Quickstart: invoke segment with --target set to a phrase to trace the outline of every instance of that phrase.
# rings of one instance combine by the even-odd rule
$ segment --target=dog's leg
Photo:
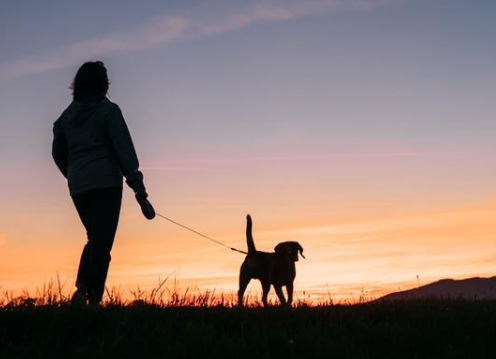
[[[293,297],[293,283],[291,283],[286,286],[288,297],[288,306],[291,306]]]
[[[238,300],[238,306],[241,307],[243,306],[243,297],[246,289],[251,279],[251,278],[248,277],[243,275],[244,274],[240,274],[239,281]]]
[[[271,286],[270,282],[262,282],[262,291],[263,289],[262,297],[262,301],[264,305],[264,307],[267,307],[268,305],[267,299],[269,291],[270,291],[270,286]]]
[[[275,290],[278,297],[281,305],[285,305],[286,304],[286,300],[283,293],[282,288],[282,286],[278,285],[279,286],[274,285]]]

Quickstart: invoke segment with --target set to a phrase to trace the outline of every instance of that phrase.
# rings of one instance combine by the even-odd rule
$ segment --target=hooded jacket
[[[56,164],[62,173],[67,179],[71,196],[94,189],[116,187],[122,187],[124,175],[128,184],[136,193],[145,191],[142,174],[139,170],[139,163],[131,137],[120,108],[105,97],[98,97],[88,96],[82,99],[74,100],[54,123],[53,132],[52,156]]]

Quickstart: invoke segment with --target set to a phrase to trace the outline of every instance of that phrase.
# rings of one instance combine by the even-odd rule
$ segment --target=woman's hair
[[[90,94],[105,97],[109,88],[109,80],[107,74],[107,70],[105,67],[103,62],[99,61],[87,62],[82,65],[77,72],[75,77],[70,87],[72,90],[73,98],[76,99],[81,96]]]

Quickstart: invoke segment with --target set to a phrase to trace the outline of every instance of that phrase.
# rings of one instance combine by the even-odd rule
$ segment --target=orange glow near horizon
[[[252,207],[255,240],[258,250],[271,251],[279,241],[296,240],[304,246],[306,258],[297,262],[296,298],[317,299],[353,300],[363,295],[373,298],[400,289],[408,289],[422,284],[444,278],[462,278],[476,276],[492,276],[495,271],[496,250],[492,244],[496,235],[496,202],[489,201],[475,205],[452,209],[435,209],[423,212],[392,209],[384,203],[363,203],[360,210],[344,211],[330,221],[319,215],[319,211],[332,212],[332,208],[323,205],[311,207],[315,214],[311,220],[302,216],[306,208],[290,215],[288,209],[271,217],[261,204]],[[120,225],[112,254],[112,260],[107,286],[120,288],[124,294],[136,289],[149,290],[158,286],[159,281],[169,277],[168,286],[176,282],[177,289],[232,294],[237,290],[238,270],[244,256],[201,238],[158,217],[150,222],[143,219],[130,193],[126,189]],[[55,213],[49,211],[41,212],[30,219],[38,221],[36,226],[23,226],[21,219],[10,227],[17,228],[17,235],[30,239],[24,242],[15,241],[8,232],[0,234],[2,257],[0,267],[2,290],[17,292],[27,290],[31,293],[57,277],[67,283],[64,290],[72,291],[80,253],[85,240],[83,229],[69,201]],[[157,209],[177,220],[236,248],[245,249],[245,214],[236,201],[207,201],[209,207],[216,210],[203,212],[204,205],[191,203],[185,207],[156,203]],[[253,281],[247,290],[256,294],[260,292],[260,283]],[[36,232],[46,232],[45,236],[36,236]]]
[[[254,1],[209,1],[99,2],[99,11],[83,2],[67,2],[62,6],[23,6],[24,2],[4,1],[0,16],[4,36],[0,65],[0,294],[31,292],[59,278],[68,294],[72,292],[86,235],[70,197],[67,184],[51,158],[52,125],[73,99],[70,84],[83,62],[101,60],[107,67],[110,84],[109,99],[119,106],[131,133],[150,200],[157,212],[235,248],[245,249],[246,214],[252,215],[255,244],[258,250],[271,251],[281,241],[299,241],[306,257],[297,263],[296,298],[352,301],[360,297],[372,298],[446,278],[490,277],[496,274],[496,131],[495,2],[439,1],[368,0],[320,1],[258,0]],[[161,219],[146,221],[130,189],[124,184],[123,204],[106,287],[120,288],[125,295],[138,288],[149,291],[165,278],[180,291],[236,293],[242,256]],[[253,280],[247,289],[258,296],[262,286]],[[94,19],[94,27],[67,15],[78,14],[77,19]]]

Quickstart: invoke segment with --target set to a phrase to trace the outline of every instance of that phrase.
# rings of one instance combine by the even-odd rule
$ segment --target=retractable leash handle
[[[151,220],[155,218],[156,214],[154,209],[152,205],[147,199],[142,197],[137,194],[136,193],[135,197],[141,208],[141,210],[144,216],[149,220]]]

